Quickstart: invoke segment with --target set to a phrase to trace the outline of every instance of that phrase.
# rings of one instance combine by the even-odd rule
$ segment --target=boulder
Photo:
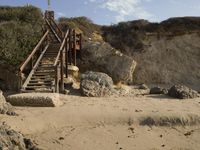
[[[62,101],[60,99],[60,94],[54,93],[21,93],[23,94],[19,94],[8,96],[7,101],[11,103],[12,105],[17,106],[24,106],[41,107],[54,107],[62,105]]]
[[[33,142],[29,139],[24,138],[23,135],[9,128],[8,126],[4,125],[0,125],[0,150],[39,150],[39,148],[37,148]]]
[[[197,91],[191,89],[186,86],[182,85],[176,85],[172,86],[169,90],[168,95],[175,98],[184,99],[191,99],[199,97],[199,95]]]
[[[138,86],[139,89],[146,90],[150,88],[146,85],[146,84],[142,84]]]
[[[136,65],[136,62],[130,57],[126,55],[125,55],[113,48],[108,44],[104,42],[90,42],[92,41],[88,42],[84,45],[83,50],[81,55],[82,59],[80,66],[82,66],[79,68],[86,68],[83,70],[88,70],[88,69],[100,72],[104,72],[110,76],[116,82],[122,81],[125,82],[131,82],[133,78],[133,73],[135,69]]]
[[[167,94],[168,92],[168,90],[164,88],[158,87],[154,87],[150,89],[150,94]]]
[[[80,89],[83,96],[94,97],[99,97],[108,96],[112,94],[113,90],[113,82],[112,78],[107,75],[107,74],[99,72],[95,72],[89,71],[91,72],[87,72],[81,76],[81,82]]]
[[[14,112],[14,108],[9,104],[11,103],[7,103],[4,96],[3,97],[3,93],[0,89],[0,114],[15,115],[17,114]]]

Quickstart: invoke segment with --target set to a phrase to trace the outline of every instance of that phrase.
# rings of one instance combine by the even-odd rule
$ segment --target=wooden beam
[[[76,65],[76,33],[74,29],[73,31],[73,63],[75,67]]]

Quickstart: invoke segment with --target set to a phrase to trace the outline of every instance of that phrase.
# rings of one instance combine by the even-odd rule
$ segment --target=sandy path
[[[156,118],[161,116],[185,118],[192,116],[200,117],[200,99],[181,101],[158,95],[158,96],[131,97],[115,98],[90,98],[74,96],[64,96],[62,100],[66,103],[63,106],[55,108],[36,108],[18,107],[17,112],[20,116],[14,117],[0,116],[1,121],[4,121],[14,129],[21,132],[34,140],[41,148],[49,150],[98,150],[116,150],[120,149],[133,150],[157,150],[161,149],[184,150],[200,150],[200,127],[199,125],[183,127],[177,126],[166,127],[144,126],[139,125],[140,120],[146,117],[151,116]]]

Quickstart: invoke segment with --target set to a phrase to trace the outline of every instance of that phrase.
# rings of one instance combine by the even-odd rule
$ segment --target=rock
[[[8,126],[4,125],[0,125],[0,150],[39,150],[39,148],[37,148],[33,142],[29,139],[24,138],[23,135],[9,128]]]
[[[3,93],[0,89],[0,114],[15,115],[17,114],[14,112],[14,109],[11,104],[6,102],[4,95],[3,97]]]
[[[141,84],[141,86],[140,84],[138,88],[141,89],[145,90],[149,89],[147,85],[145,84]]]
[[[112,94],[113,88],[113,82],[112,78],[107,75],[108,74],[98,72],[94,72],[90,71],[91,72],[87,72],[81,76],[81,82],[80,89],[83,96],[94,97],[99,97],[108,96]]]
[[[9,96],[7,99],[7,101],[11,103],[12,105],[17,106],[24,106],[41,107],[56,107],[62,105],[62,101],[60,100],[60,96],[62,95],[55,93],[21,93],[23,94],[18,94]]]
[[[169,89],[168,95],[175,98],[184,99],[190,99],[199,97],[198,92],[187,87],[183,85],[175,85]]]
[[[150,94],[167,94],[168,92],[168,90],[160,87],[153,87],[152,89],[151,87]]]
[[[137,86],[131,86],[125,85],[121,85],[121,86],[116,88],[115,91],[115,95],[122,96],[131,96],[135,97],[133,96],[144,95],[148,95],[150,91],[150,90],[149,88],[145,89],[141,89]]]
[[[79,68],[85,68],[85,70],[89,70],[88,69],[96,71],[104,72],[110,76],[116,82],[122,81],[125,82],[131,82],[133,78],[133,73],[135,69],[136,66],[136,62],[130,57],[126,55],[125,55],[113,48],[108,44],[104,42],[89,42],[84,45],[82,56],[82,62],[80,65],[81,67]]]

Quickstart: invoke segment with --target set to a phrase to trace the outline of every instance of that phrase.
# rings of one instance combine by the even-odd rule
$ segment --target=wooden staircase
[[[19,74],[20,76],[20,88],[21,92],[43,92],[47,93],[52,92],[64,92],[64,75],[68,78],[68,65],[76,65],[76,51],[81,49],[81,34],[77,34],[74,30],[69,29],[64,35],[57,25],[52,17],[52,11],[50,12],[47,11],[45,15],[46,27],[46,31],[45,33],[32,52],[20,68]],[[28,71],[26,70],[30,70],[27,77],[23,80],[23,74]]]

